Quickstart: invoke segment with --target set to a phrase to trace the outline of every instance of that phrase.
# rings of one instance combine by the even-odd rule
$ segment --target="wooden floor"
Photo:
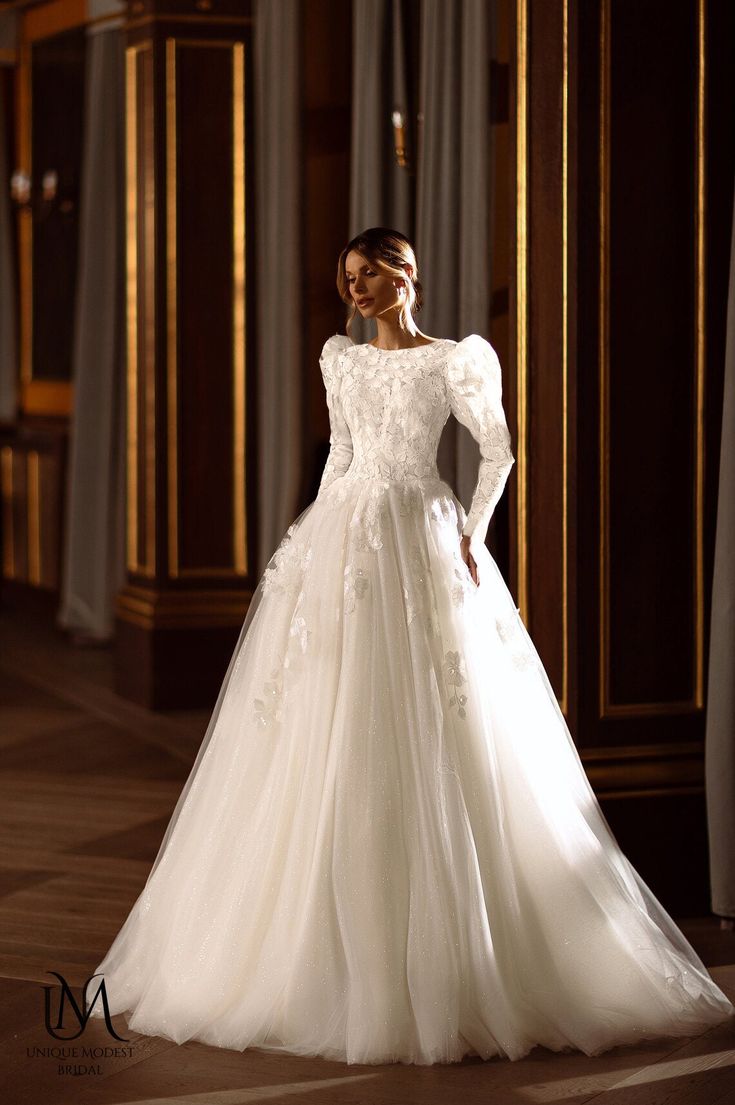
[[[322,1060],[281,1057],[251,1049],[243,1053],[193,1043],[179,1046],[160,1039],[131,1035],[128,1055],[66,1060],[72,1071],[59,1072],[60,1059],[33,1052],[54,1047],[109,1047],[112,1042],[103,1023],[93,1020],[78,1041],[62,1045],[45,1030],[42,986],[54,981],[46,972],[58,971],[75,991],[101,959],[142,886],[206,725],[207,714],[154,715],[118,699],[111,689],[110,657],[105,649],[73,649],[48,623],[4,613],[0,617],[0,740],[2,744],[0,867],[1,1082],[0,1105],[88,1103],[215,1105],[310,1103],[314,1105],[476,1105],[556,1105],[596,1101],[605,1105],[735,1105],[735,1034],[731,1024],[696,1038],[619,1048],[593,1060],[581,1054],[555,1054],[537,1047],[521,1062],[470,1060],[445,1066],[354,1066]],[[735,934],[720,931],[712,918],[678,920],[722,987],[735,999]],[[123,1018],[115,1019],[120,1036],[128,1035]]]

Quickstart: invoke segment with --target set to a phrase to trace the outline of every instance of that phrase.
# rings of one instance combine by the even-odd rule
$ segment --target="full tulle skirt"
[[[437,479],[398,482],[350,479],[348,474],[323,491],[290,527],[258,585],[207,731],[143,891],[97,971],[103,974],[111,1013],[125,1012],[129,1029],[182,1042],[191,1038],[232,1049],[258,1047],[357,1063],[454,1062],[466,1055],[520,1059],[535,1045],[595,1055],[614,1046],[662,1036],[695,1035],[735,1013],[684,936],[620,850],[597,803],[542,664],[494,560],[484,547],[476,552],[481,586],[475,587],[458,551],[465,513],[448,485]]]

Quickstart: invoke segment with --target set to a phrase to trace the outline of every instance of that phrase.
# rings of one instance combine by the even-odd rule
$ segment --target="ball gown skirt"
[[[100,965],[112,1014],[123,1012],[130,1031],[236,1049],[251,1047],[358,1063],[430,1063],[459,1061],[464,1055],[520,1059],[536,1045],[591,1054],[644,1039],[698,1034],[735,1012],[685,937],[619,848],[595,798],[546,673],[497,565],[480,538],[473,546],[481,583],[476,588],[459,553],[460,531],[483,535],[510,465],[493,348],[476,336],[427,351],[368,351],[337,335],[326,344],[322,360],[333,431],[332,449],[318,497],[292,524],[258,584],[209,726],[142,893]],[[450,410],[474,432],[482,451],[481,473],[470,516],[433,468],[439,431]],[[429,450],[428,474],[415,468]]]

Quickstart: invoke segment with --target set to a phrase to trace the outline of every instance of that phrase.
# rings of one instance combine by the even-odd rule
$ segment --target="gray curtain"
[[[423,0],[421,21],[420,114],[416,240],[419,269],[427,298],[421,318],[421,329],[436,336],[460,339],[475,331],[488,338],[490,321],[492,236],[492,172],[489,70],[495,5],[482,0]],[[443,477],[455,487],[463,504],[469,502],[477,480],[478,448],[468,431],[450,419],[440,442],[438,464]]]
[[[705,768],[711,880],[711,905],[713,912],[724,917],[735,918],[735,208],[732,226],[725,369],[719,476],[719,488],[711,614],[705,746]]]
[[[74,409],[71,425],[66,506],[64,559],[59,624],[78,635],[86,638],[107,639],[113,631],[113,597],[124,581],[123,547],[124,543],[123,509],[124,405],[123,378],[125,330],[124,323],[124,102],[123,31],[115,28],[89,32],[87,43],[84,144],[80,214],[79,270],[73,360],[74,382]]]
[[[353,81],[350,192],[350,238],[372,226],[388,226],[412,237],[415,212],[415,179],[408,169],[399,165],[396,158],[392,114],[397,109],[405,115],[409,136],[414,127],[408,88],[404,7],[402,0],[353,0]],[[358,315],[354,321],[351,333],[356,342],[369,340],[376,334],[374,323],[361,320]]]
[[[7,106],[4,101],[3,84],[0,83],[0,326],[0,422],[12,422],[16,416],[18,367],[17,362],[16,328],[16,292],[13,261],[13,241],[14,231],[11,213],[8,183],[10,179],[11,168],[7,161],[8,145],[6,129]],[[9,28],[5,27],[5,35],[0,36],[0,40],[7,39]],[[0,15],[0,20],[4,22],[7,18]]]
[[[255,179],[258,343],[257,372],[259,442],[259,516],[257,573],[261,573],[296,512],[301,476],[302,402],[302,323],[300,305],[302,289],[297,275],[301,270],[300,224],[302,219],[300,161],[300,32],[301,6],[298,0],[257,0],[255,8]]]

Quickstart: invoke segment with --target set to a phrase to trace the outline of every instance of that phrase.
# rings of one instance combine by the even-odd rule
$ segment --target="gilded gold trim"
[[[35,450],[30,450],[27,454],[27,516],[28,538],[28,583],[37,586],[41,584],[41,526],[40,503],[40,462],[39,453]]]
[[[233,209],[233,381],[234,385],[233,470],[233,561],[236,573],[244,576],[247,572],[247,524],[245,475],[246,389],[245,383],[246,363],[245,345],[246,337],[246,305],[245,301],[246,279],[245,160],[245,103],[244,45],[238,42],[233,49]]]
[[[568,449],[569,426],[568,422],[569,374],[569,173],[569,21],[568,0],[563,1],[563,74],[562,97],[562,612],[562,690],[560,709],[565,715],[568,711],[569,679],[569,603],[568,584],[569,572],[568,539],[569,504],[568,490],[569,476]]]
[[[167,309],[167,429],[168,551],[168,573],[173,577],[179,576],[179,523],[178,506],[179,484],[178,457],[178,421],[177,262],[177,134],[176,39],[166,38],[166,45],[166,237]]]
[[[136,43],[126,48],[126,236],[127,336],[127,559],[129,571],[150,576],[155,573],[156,552],[155,541],[155,263],[154,219],[155,186],[152,141],[152,104],[146,96],[142,121],[138,113],[139,75],[139,57],[146,52],[152,61],[152,42]],[[139,139],[143,142],[143,254],[145,300],[142,321],[139,315],[139,244],[138,239],[140,172],[138,153]],[[141,463],[141,448],[145,483],[145,561],[140,559],[139,474]],[[145,436],[141,438],[139,420],[139,395],[141,367],[143,372],[143,392],[145,399]],[[142,367],[139,361],[140,337],[144,342]]]
[[[610,570],[608,553],[610,536],[609,498],[610,456],[609,400],[610,388],[609,343],[609,263],[610,241],[609,214],[610,162],[610,0],[601,0],[599,165],[600,175],[599,219],[599,259],[600,279],[599,302],[599,425],[600,520],[599,535],[599,613],[600,635],[599,658],[600,718],[691,714],[704,706],[704,570],[703,563],[704,517],[704,382],[706,346],[705,258],[706,148],[705,122],[706,116],[706,0],[698,0],[696,149],[695,288],[696,341],[695,366],[696,409],[695,414],[695,503],[694,510],[695,570],[693,582],[693,599],[695,611],[694,656],[695,685],[693,699],[660,702],[612,703],[609,696],[610,668],[609,636],[610,628]]]
[[[600,454],[599,459],[599,593],[598,597],[600,636],[599,659],[600,717],[605,717],[608,706],[609,574],[608,550],[609,540],[609,428],[608,421],[609,399],[609,323],[608,312],[609,290],[609,187],[610,183],[609,160],[609,95],[610,89],[609,0],[602,0],[600,8],[600,91],[599,114],[599,169],[600,181],[599,204],[599,313],[598,317],[599,413]]]
[[[516,308],[517,466],[516,480],[517,494],[517,545],[518,571],[517,586],[519,610],[525,623],[529,621],[528,534],[528,283],[527,275],[528,251],[528,0],[518,0],[516,7],[516,41],[517,63],[516,100]]]
[[[167,284],[167,401],[168,570],[170,578],[196,578],[242,576],[247,573],[246,490],[245,482],[246,368],[245,345],[246,310],[245,219],[244,44],[221,39],[178,39],[166,38],[166,120],[167,212],[166,216]],[[178,378],[177,253],[177,107],[176,54],[178,49],[193,47],[224,47],[232,52],[232,126],[233,270],[232,274],[233,320],[232,348],[233,356],[233,498],[232,507],[233,529],[233,560],[231,565],[182,568],[180,564],[179,533]]]
[[[138,329],[137,308],[137,54],[149,44],[141,44],[126,48],[126,274],[127,296],[127,564],[129,572],[139,571],[138,548],[138,421],[137,412],[138,398],[137,377],[138,373],[137,342]]]
[[[145,284],[144,354],[145,448],[145,513],[146,519],[145,536],[146,562],[142,569],[148,576],[154,576],[157,569],[156,487],[157,469],[156,433],[157,429],[156,334],[157,315],[155,297],[157,260],[156,221],[155,136],[154,101],[155,97],[154,48],[151,43],[151,50],[144,53],[143,62],[148,69],[143,104],[142,133],[143,145],[143,196],[144,262]]]
[[[697,176],[696,247],[696,461],[695,488],[695,575],[693,600],[695,605],[695,694],[694,705],[701,710],[704,706],[704,508],[705,410],[706,332],[706,76],[706,0],[699,0],[697,10],[698,27],[696,151]]]
[[[0,448],[0,480],[2,487],[3,532],[3,572],[5,577],[9,579],[15,578],[16,567],[15,563],[13,501],[14,488],[13,483],[13,452],[11,446],[7,445]]]

